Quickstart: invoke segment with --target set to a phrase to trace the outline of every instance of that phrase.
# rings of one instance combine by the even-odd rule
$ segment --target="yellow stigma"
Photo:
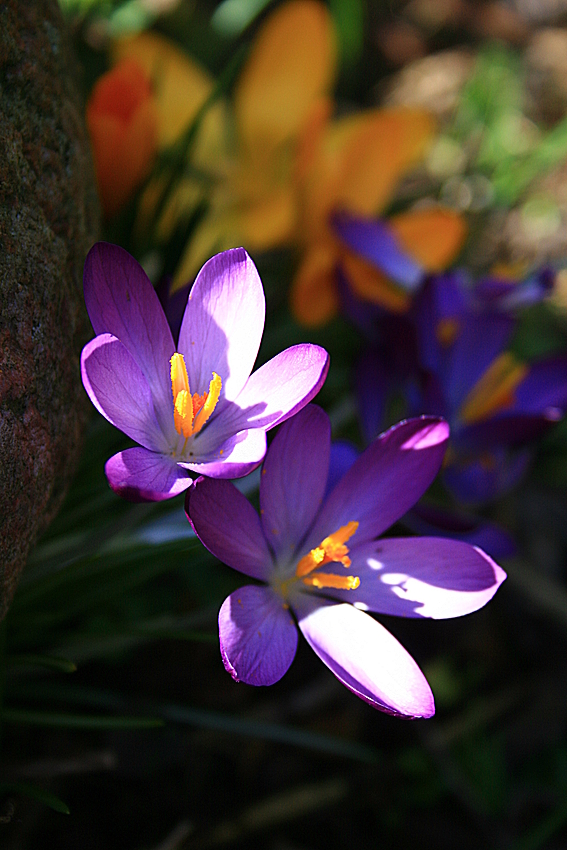
[[[319,546],[313,549],[298,562],[296,569],[296,577],[301,579],[305,585],[320,588],[356,589],[360,583],[360,578],[351,576],[340,576],[335,574],[321,573],[310,574],[319,567],[330,562],[342,563],[347,570],[352,563],[348,556],[349,550],[345,544],[354,534],[358,528],[359,522],[352,521],[324,539]]]
[[[215,408],[219,398],[222,386],[222,381],[218,374],[214,373],[207,392],[200,395],[196,393],[191,395],[186,367],[183,355],[176,352],[170,359],[172,389],[174,413],[174,426],[177,432],[187,438],[198,433],[209,419]]]
[[[461,408],[460,415],[462,422],[468,425],[482,420],[511,406],[514,401],[514,392],[527,373],[528,367],[516,360],[513,354],[506,352],[497,356],[469,393]]]

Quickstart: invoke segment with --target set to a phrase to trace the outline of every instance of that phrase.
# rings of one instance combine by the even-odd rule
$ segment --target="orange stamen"
[[[173,401],[174,405],[174,424],[176,431],[187,439],[192,434],[193,412],[193,407],[188,380],[186,367],[183,355],[175,353],[170,360]]]
[[[173,402],[174,408],[174,426],[177,432],[187,438],[196,434],[201,430],[212,414],[217,404],[222,386],[221,378],[214,372],[209,387],[209,391],[202,394],[195,393],[191,395],[189,385],[187,371],[183,355],[179,353],[175,353],[170,360]]]
[[[195,420],[193,431],[194,434],[198,433],[208,420],[212,414],[215,408],[219,398],[222,386],[222,382],[219,375],[213,372],[213,377],[210,383],[208,393],[203,394],[204,402],[200,408]],[[199,397],[199,402],[202,400]],[[197,412],[194,407],[194,412]]]
[[[317,588],[331,588],[351,590],[357,588],[360,584],[360,579],[356,576],[340,576],[335,574],[321,573],[317,573],[303,578],[303,583],[309,586],[313,586]]]
[[[354,534],[358,528],[359,522],[351,521],[324,539],[319,546],[313,549],[298,562],[296,569],[296,578],[302,578],[304,584],[316,587],[335,587],[345,589],[353,589],[359,586],[360,582],[358,577],[344,577],[319,572],[315,575],[308,575],[321,566],[331,562],[341,563],[346,568],[350,567],[351,561],[348,556],[349,550],[345,544]]]
[[[514,392],[528,372],[528,367],[524,364],[517,361],[513,354],[506,352],[497,356],[469,393],[462,406],[460,413],[461,420],[466,424],[471,424],[482,420],[511,406],[514,402]]]

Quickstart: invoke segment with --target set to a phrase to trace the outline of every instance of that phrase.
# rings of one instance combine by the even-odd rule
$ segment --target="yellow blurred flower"
[[[337,209],[371,217],[382,213],[391,201],[400,179],[423,158],[435,131],[430,115],[419,109],[376,109],[333,120],[330,95],[337,64],[336,36],[329,8],[318,0],[289,0],[275,9],[261,26],[235,87],[230,110],[223,99],[205,113],[185,174],[174,188],[161,214],[157,232],[165,243],[181,216],[188,217],[199,202],[206,201],[206,211],[196,228],[177,268],[173,284],[174,291],[193,277],[206,259],[215,252],[242,245],[252,252],[287,245],[298,245],[302,255],[292,290],[292,309],[299,322],[314,325],[327,321],[337,309],[336,270],[338,261],[345,263],[358,293],[394,309],[404,309],[405,296],[377,272],[344,250],[329,226],[330,215]],[[159,116],[159,142],[161,149],[179,139],[213,91],[214,83],[210,76],[167,40],[155,34],[148,33],[117,43],[116,57],[135,57],[149,74],[155,92]],[[461,219],[444,209],[400,215],[391,221],[404,245],[432,271],[443,267],[458,253],[465,230]],[[152,216],[165,179],[159,176],[149,186],[142,204],[142,217]]]
[[[241,245],[253,252],[291,242],[297,227],[297,207],[293,176],[299,139],[331,86],[336,66],[335,34],[328,9],[316,0],[291,0],[274,11],[261,28],[235,87],[232,115],[229,119],[225,102],[218,103],[206,113],[191,159],[191,168],[208,176],[209,182],[190,177],[180,181],[169,201],[160,223],[162,237],[166,238],[180,215],[189,212],[206,196],[208,207],[182,258],[174,279],[174,289],[193,277],[204,261],[214,252]],[[160,116],[160,141],[163,146],[179,138],[212,91],[213,81],[206,73],[167,40],[155,34],[147,33],[117,44],[116,57],[135,57],[152,77]],[[146,199],[149,210],[160,189],[155,185]]]

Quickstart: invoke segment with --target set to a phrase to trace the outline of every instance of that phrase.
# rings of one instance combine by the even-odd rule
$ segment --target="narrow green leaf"
[[[164,721],[184,724],[215,730],[229,734],[262,739],[340,756],[368,763],[377,763],[381,758],[381,753],[375,748],[337,737],[307,731],[291,726],[255,720],[205,709],[144,701],[137,705],[142,710],[160,716]],[[18,698],[27,697],[53,699],[115,711],[123,710],[133,704],[121,695],[73,684],[72,683],[35,683],[35,687],[18,685],[15,691]]]
[[[156,718],[130,717],[110,717],[90,715],[81,715],[22,709],[3,708],[2,720],[7,723],[63,728],[108,730],[123,729],[143,729],[159,727],[163,725],[163,720]]]
[[[12,654],[7,657],[7,667],[42,667],[68,673],[75,672],[77,668],[75,663],[67,659],[52,656],[29,654]]]
[[[364,35],[364,5],[362,0],[330,0],[330,7],[337,28],[341,61],[345,65],[352,65],[358,60],[362,52]]]
[[[380,753],[371,747],[336,737],[315,733],[290,726],[253,720],[208,710],[174,705],[155,707],[166,720],[248,737],[257,738],[331,754],[369,763],[374,763],[380,760]]]
[[[544,174],[564,161],[567,155],[567,119],[563,119],[542,139],[531,153],[520,159],[514,159],[498,164],[494,172],[493,183],[497,200],[504,203],[514,203],[537,177]]]
[[[52,793],[40,787],[24,782],[4,782],[0,784],[0,795],[11,793],[17,794],[21,794],[36,800],[46,805],[59,813],[70,814],[70,810],[65,803]]]
[[[221,35],[227,37],[237,37],[245,30],[268,4],[271,0],[224,0],[218,6],[212,16],[211,21],[211,26]]]
[[[244,61],[247,51],[246,45],[242,45],[234,54],[219,75],[211,92],[183,134],[159,159],[153,175],[149,179],[161,173],[168,172],[166,181],[153,211],[153,230],[155,231],[171,194],[175,189],[181,176],[185,169],[187,160],[191,152],[201,125],[208,112],[218,99],[223,96],[232,85]]]
[[[167,542],[159,547],[141,546],[138,541],[133,548],[86,558],[40,580],[33,585],[21,589],[12,608],[14,618],[30,610],[32,619],[37,616],[40,607],[44,612],[39,618],[44,625],[95,607],[99,602],[104,602],[172,568],[171,556],[181,554],[188,559],[196,557],[199,563],[210,559],[200,549],[200,544],[195,539]]]

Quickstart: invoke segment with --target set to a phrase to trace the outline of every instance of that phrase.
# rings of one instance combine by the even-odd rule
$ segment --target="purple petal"
[[[436,537],[440,535],[465,542],[471,545],[479,547],[494,558],[505,558],[516,554],[517,548],[512,536],[503,528],[497,524],[475,515],[464,513],[451,508],[447,510],[436,505],[420,502],[403,517],[402,522],[405,527],[415,534],[422,536],[426,535]]]
[[[123,451],[110,458],[105,465],[105,472],[111,488],[122,497],[134,501],[161,501],[178,495],[192,485],[193,480],[184,469],[177,465],[171,458],[140,447],[135,447]]]
[[[249,474],[261,463],[266,453],[267,445],[265,431],[258,429],[254,429],[247,431],[242,431],[232,436],[203,456],[199,453],[196,463],[182,462],[180,465],[197,474],[215,478],[239,478]],[[199,444],[196,440],[195,450],[199,452]]]
[[[368,349],[360,360],[355,371],[354,382],[361,429],[365,442],[370,442],[380,433],[385,423],[388,397],[392,389],[392,371],[382,352],[375,349]]]
[[[412,310],[419,346],[419,361],[421,366],[438,374],[444,374],[448,346],[442,345],[442,336],[439,332],[444,323],[450,322],[458,332],[467,310],[468,298],[462,274],[456,271],[433,276],[427,279],[423,287],[414,300]]]
[[[330,440],[330,423],[327,414],[316,405],[309,405],[283,425],[274,439],[264,464],[260,486],[260,499],[262,524],[266,538],[277,556],[282,553],[291,554],[304,536],[320,507],[325,490],[329,468]]]
[[[474,289],[474,295],[482,302],[496,305],[499,310],[513,310],[540,302],[552,291],[555,280],[555,273],[551,268],[545,267],[522,281],[514,281],[498,278],[487,278],[478,282]]]
[[[86,259],[84,273],[84,293],[87,310],[96,334],[109,333],[117,337],[130,352],[146,377],[154,398],[157,415],[166,434],[165,425],[161,422],[162,410],[168,424],[172,413],[172,399],[169,361],[175,350],[172,334],[157,295],[145,272],[133,257],[119,246],[103,242],[93,245]]]
[[[258,686],[275,684],[287,672],[294,658],[298,641],[297,629],[288,609],[280,598],[267,587],[246,586],[227,597],[219,612],[219,633],[221,654],[225,668],[235,680]]]
[[[160,428],[155,414],[151,391],[146,378],[131,354],[117,338],[110,334],[101,334],[87,344],[82,351],[81,360],[81,369],[83,384],[93,404],[106,419],[134,440],[151,451],[168,452],[167,442]]]
[[[510,452],[503,450],[496,449],[483,453],[481,458],[471,460],[459,459],[445,468],[443,474],[444,483],[461,503],[473,505],[485,504],[499,497],[514,487],[525,473],[531,459],[531,452],[527,449]]]
[[[340,264],[336,267],[336,276],[337,290],[339,298],[341,315],[348,319],[370,342],[374,342],[379,335],[379,329],[385,316],[391,316],[384,309],[357,296],[351,286]]]
[[[567,357],[563,356],[547,359],[531,364],[528,373],[516,389],[514,403],[512,411],[532,414],[542,414],[546,415],[549,410],[552,417],[558,418],[567,406]]]
[[[236,405],[229,415],[223,417],[222,428],[231,428],[233,432],[250,428],[260,428],[267,430],[291,417],[315,397],[325,380],[329,366],[329,356],[325,349],[313,344],[298,344],[281,352],[266,363],[251,375],[236,401]],[[219,416],[219,429],[221,424]]]
[[[264,537],[259,516],[247,499],[231,482],[208,478],[199,478],[188,492],[186,502],[186,514],[195,532],[201,541],[212,554],[225,564],[253,578],[268,581],[273,567],[273,560]]]
[[[464,542],[445,538],[423,537],[382,539],[350,551],[352,563],[348,573],[360,577],[360,587],[351,591],[330,591],[326,594],[364,609],[395,616],[441,619],[463,616],[481,608],[490,600],[506,576],[502,569],[483,551]]]
[[[455,436],[454,446],[457,451],[470,452],[480,452],[490,450],[500,446],[518,447],[533,441],[542,436],[548,429],[562,418],[562,412],[557,408],[548,408],[545,413],[539,415],[531,414],[503,414],[482,422],[461,429]]]
[[[538,438],[552,425],[561,419],[567,406],[567,357],[557,357],[544,360],[530,365],[527,374],[515,390],[512,405],[501,413],[487,420],[459,429],[456,444],[459,448],[479,450],[491,448],[495,446],[519,446]]]
[[[401,245],[392,228],[383,220],[361,219],[344,212],[333,216],[332,223],[334,230],[347,247],[364,258],[409,292],[414,292],[420,285],[424,276],[424,268],[410,256]]]
[[[425,678],[414,660],[391,634],[370,616],[348,604],[334,604],[300,593],[301,599],[297,607],[299,627],[314,651],[341,682],[358,696],[374,707],[387,713],[409,717],[431,717],[435,712],[433,696]]]
[[[208,261],[200,271],[191,290],[179,335],[179,350],[185,357],[191,391],[201,393],[207,390],[213,371],[219,374],[223,382],[221,399],[234,400],[241,390],[253,368],[263,333],[265,314],[265,302],[262,284],[254,264],[244,249],[239,248],[220,253]]]
[[[460,332],[452,349],[445,381],[446,395],[453,410],[457,411],[471,389],[486,371],[497,356],[503,352],[508,344],[515,325],[513,318],[505,314],[498,313],[479,315],[471,313],[463,318]]]
[[[325,497],[329,494],[338,482],[346,473],[354,463],[362,452],[353,444],[346,441],[333,441],[331,444],[331,450],[329,466],[329,473],[325,493]]]
[[[171,275],[166,275],[160,279],[156,285],[156,291],[173,335],[174,343],[177,346],[181,324],[186,307],[190,288],[188,284],[172,293],[171,290],[172,279]]]
[[[442,420],[431,417],[421,417],[400,423],[381,435],[363,452],[336,486],[326,501],[306,544],[306,551],[315,546],[327,536],[351,521],[359,521],[359,527],[351,541],[354,546],[377,537],[404,514],[423,494],[433,480],[441,465],[449,433],[449,426]]]

